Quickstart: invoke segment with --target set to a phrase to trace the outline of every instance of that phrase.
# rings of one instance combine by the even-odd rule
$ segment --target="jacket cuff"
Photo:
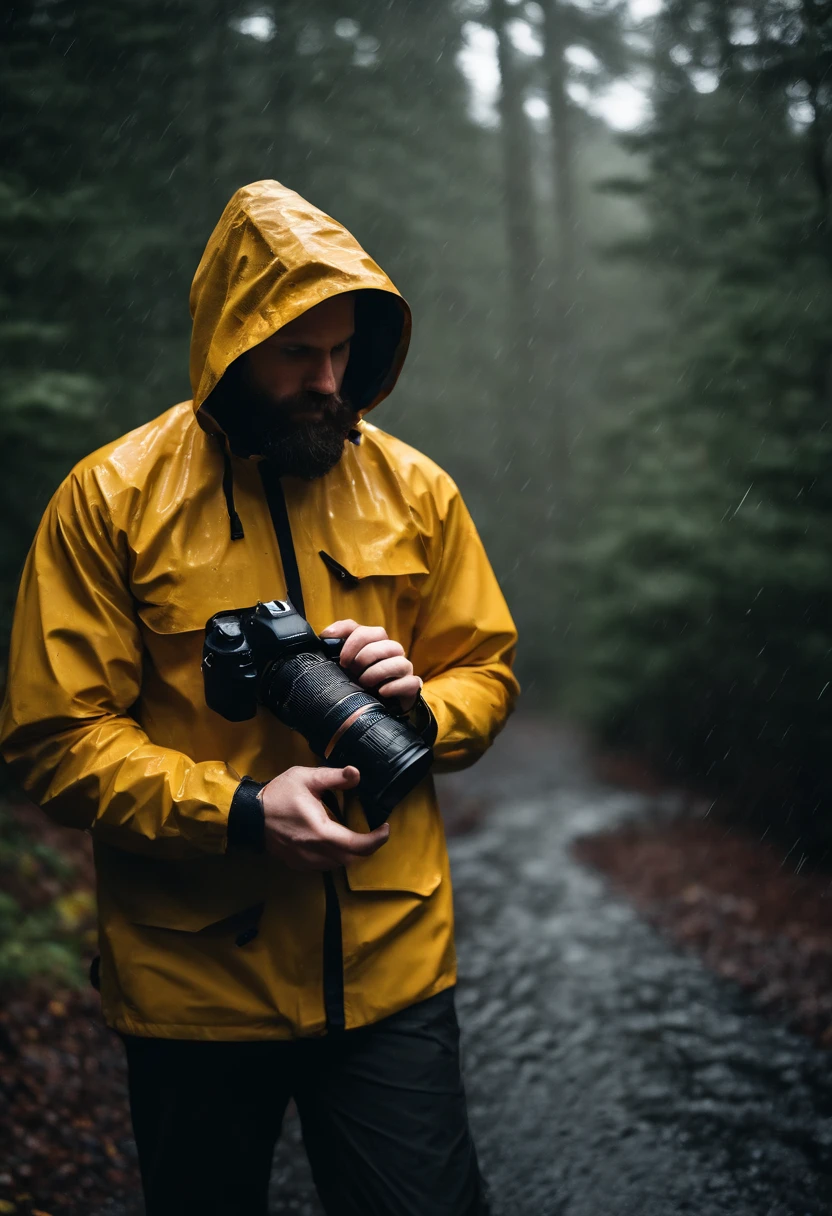
[[[259,852],[264,852],[264,811],[258,795],[265,785],[249,777],[243,777],[233,796],[228,816],[227,837],[229,851],[244,848]]]
[[[406,716],[409,724],[429,747],[433,746],[437,736],[438,728],[437,722],[432,711],[420,693],[415,703]]]

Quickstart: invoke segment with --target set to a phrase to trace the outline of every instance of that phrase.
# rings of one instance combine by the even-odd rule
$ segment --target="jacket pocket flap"
[[[193,607],[179,605],[174,600],[159,604],[141,603],[137,605],[138,615],[142,623],[156,635],[194,633],[204,634],[205,624],[213,612],[208,612],[204,620],[200,619]],[[206,602],[213,608],[214,601],[210,599]],[[222,606],[214,611],[222,611]]]
[[[345,870],[347,884],[352,891],[402,892],[424,897],[430,896],[442,882],[446,852],[443,829],[438,808],[433,800],[426,797],[418,787],[390,816],[390,834],[386,843],[372,855],[350,863]],[[358,800],[352,797],[347,803],[347,824],[352,830],[367,831],[367,822]]]
[[[354,586],[356,582],[367,578],[427,575],[429,571],[423,546],[417,537],[399,538],[391,541],[390,537],[379,539],[374,543],[363,543],[358,535],[348,538],[344,535],[336,546],[330,541],[325,547],[318,550],[320,558],[338,581],[346,587]]]
[[[350,864],[346,869],[346,880],[351,891],[358,892],[401,892],[426,897],[432,894],[440,884],[442,876],[439,871],[408,873],[401,871],[390,873],[382,867],[373,867],[374,856]]]

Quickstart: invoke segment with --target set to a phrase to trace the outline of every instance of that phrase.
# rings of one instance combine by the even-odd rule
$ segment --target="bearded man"
[[[96,861],[100,934],[100,985],[105,1019],[126,1043],[131,1106],[148,1216],[264,1216],[274,1145],[290,1098],[295,1100],[316,1185],[327,1214],[465,1216],[485,1209],[460,1076],[451,888],[443,827],[430,776],[423,781],[371,832],[360,802],[360,772],[320,766],[305,740],[263,707],[251,721],[231,723],[206,707],[200,665],[205,621],[216,612],[288,597],[318,633],[345,639],[339,663],[354,680],[396,708],[433,748],[436,769],[462,769],[483,754],[509,713],[518,688],[511,671],[515,630],[475,529],[453,481],[430,460],[364,420],[395,385],[409,344],[410,310],[387,277],[340,225],[276,182],[264,180],[236,192],[209,241],[192,288],[191,402],[181,404],[82,461],[62,484],[45,513],[21,581],[0,735],[3,754],[29,794],[58,822],[90,832]]]

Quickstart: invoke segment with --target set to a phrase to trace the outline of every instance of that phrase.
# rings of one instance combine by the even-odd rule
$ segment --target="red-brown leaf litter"
[[[808,1036],[824,1048],[832,1047],[832,878],[829,873],[803,870],[806,858],[800,849],[774,842],[746,828],[700,812],[673,819],[637,822],[619,829],[579,839],[572,847],[576,859],[601,871],[615,890],[631,901],[646,919],[684,948],[695,951],[712,971],[739,984],[762,1010]]]
[[[53,1216],[89,1216],[114,1200],[132,1200],[140,1186],[131,1131],[121,1046],[116,1037],[102,1025],[96,993],[49,992],[34,986],[6,1002],[0,1017],[0,1102],[5,1110],[1,1133],[0,1212],[26,1214],[46,1211]]]
[[[140,1185],[129,1115],[123,1053],[119,1039],[102,1024],[98,994],[90,987],[57,986],[41,978],[3,991],[0,1024],[0,1215],[29,1216],[89,1216],[93,1213],[135,1211]],[[32,806],[15,804],[10,810],[17,830],[38,846],[47,846],[69,863],[63,880],[38,862],[37,855],[25,853],[25,866],[3,865],[2,887],[28,911],[37,911],[56,901],[70,919],[84,966],[95,953],[92,913],[89,898],[94,885],[90,841],[84,833],[57,828]]]

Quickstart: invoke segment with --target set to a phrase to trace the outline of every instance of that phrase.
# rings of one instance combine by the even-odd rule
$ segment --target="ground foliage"
[[[0,804],[0,992],[40,975],[49,975],[58,983],[80,986],[87,975],[83,960],[95,943],[95,905],[91,887],[91,859],[88,840],[77,833],[68,834],[45,823],[42,816],[29,805]]]

